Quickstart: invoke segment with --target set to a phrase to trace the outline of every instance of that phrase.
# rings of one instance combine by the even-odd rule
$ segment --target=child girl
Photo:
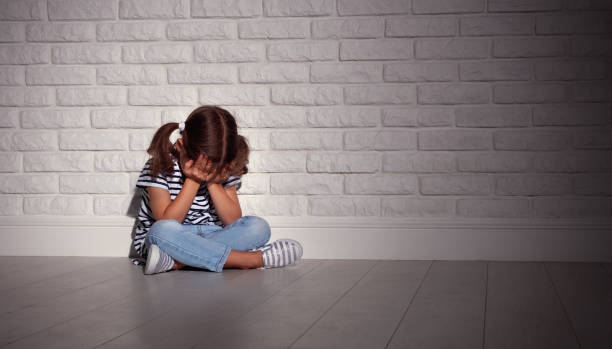
[[[237,133],[237,126],[234,117],[225,109],[214,106],[200,106],[191,112],[187,119],[180,123],[172,122],[164,124],[157,130],[147,151],[151,158],[146,162],[135,186],[144,188],[133,247],[146,261],[144,274],[153,274],[181,268],[187,265],[219,272],[224,268],[232,267],[244,269],[280,267],[294,263],[302,257],[302,246],[295,240],[283,238],[267,245],[271,233],[269,224],[259,216],[242,216],[237,190],[241,187],[241,176],[247,173],[249,148],[245,138]],[[178,127],[181,137],[173,145],[169,137]]]

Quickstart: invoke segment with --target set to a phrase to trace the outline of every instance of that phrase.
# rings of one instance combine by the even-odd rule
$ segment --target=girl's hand
[[[222,183],[229,178],[229,168],[225,167],[221,173],[217,176],[210,172],[211,165],[207,158],[202,153],[196,161],[189,159],[185,161],[182,166],[184,174],[199,183],[205,182],[208,183]]]

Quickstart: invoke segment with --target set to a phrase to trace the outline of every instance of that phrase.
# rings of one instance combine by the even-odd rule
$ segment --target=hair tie
[[[185,128],[185,122],[180,122],[178,127],[179,127],[180,132],[183,132]]]

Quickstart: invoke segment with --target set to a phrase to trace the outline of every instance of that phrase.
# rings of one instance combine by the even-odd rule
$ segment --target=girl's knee
[[[244,216],[246,222],[250,227],[249,231],[256,235],[265,243],[270,240],[271,234],[271,228],[268,222],[264,219],[258,216]]]
[[[149,230],[149,237],[155,239],[163,236],[178,228],[182,225],[176,220],[172,219],[165,219],[163,220],[159,220],[154,223]]]

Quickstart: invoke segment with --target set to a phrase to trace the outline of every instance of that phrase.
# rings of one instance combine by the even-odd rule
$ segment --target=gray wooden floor
[[[457,261],[301,260],[297,264],[282,268],[259,270],[226,269],[219,273],[194,268],[147,276],[142,274],[142,267],[131,264],[128,258],[70,257],[18,257],[0,256],[0,299],[2,312],[0,322],[0,348],[360,348],[612,348],[612,263]]]

